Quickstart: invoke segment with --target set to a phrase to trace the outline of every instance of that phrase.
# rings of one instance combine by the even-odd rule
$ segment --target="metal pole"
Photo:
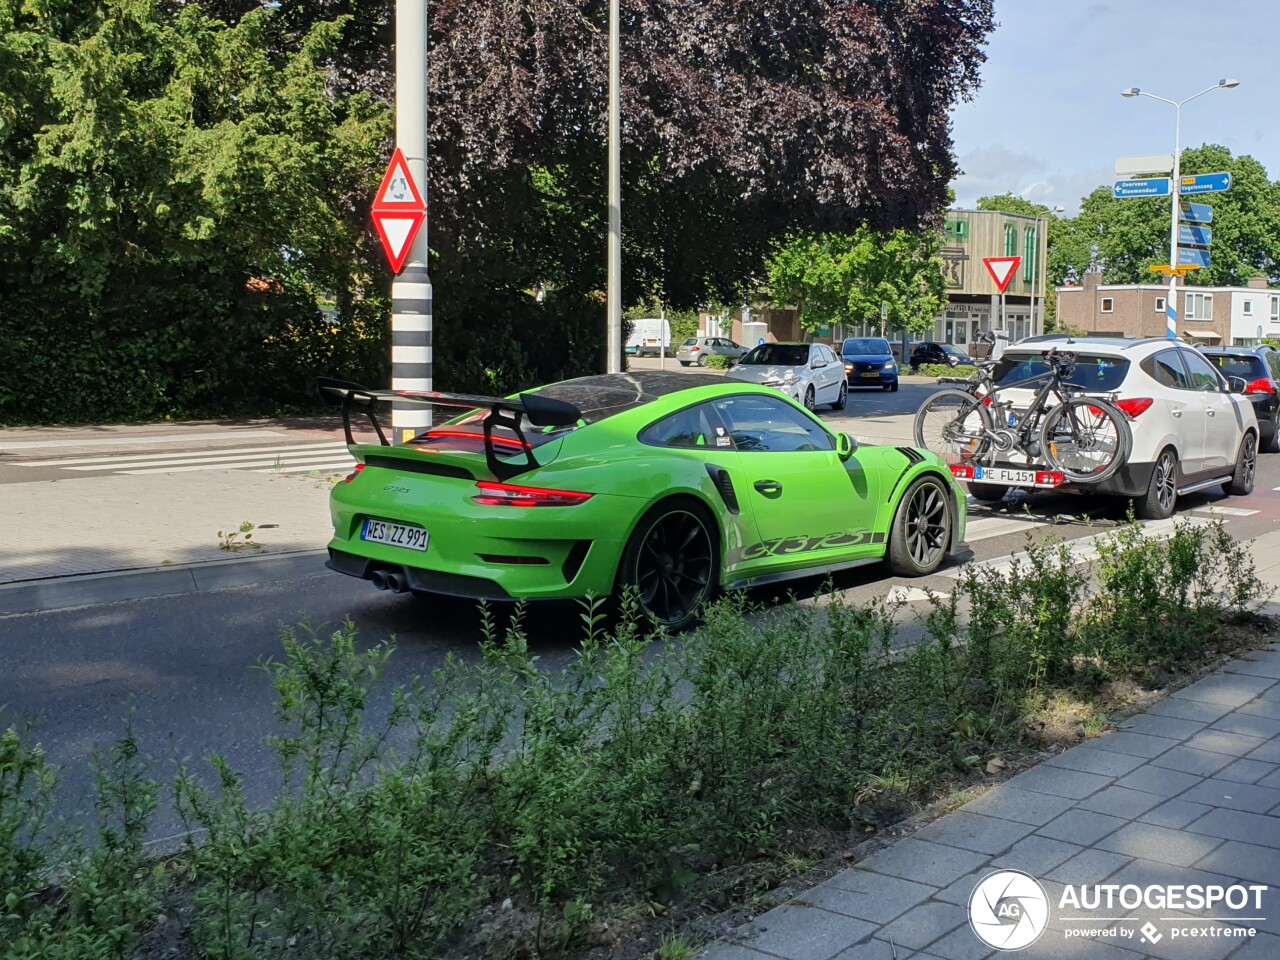
[[[621,373],[621,342],[622,338],[621,279],[620,155],[619,0],[610,0],[609,8],[608,93],[608,238],[607,301],[607,373]]]
[[[659,330],[660,350],[660,369],[665,371],[665,351],[667,326],[665,318],[665,304],[662,304],[660,311],[660,326]]]
[[[392,281],[392,390],[431,390],[433,382],[432,355],[432,288],[428,271],[428,221],[424,221],[412,244],[404,268]],[[396,140],[425,201],[428,197],[427,162],[427,77],[428,37],[427,0],[397,0],[395,15],[396,116]],[[405,442],[432,425],[429,406],[395,403],[391,414],[395,442]]]
[[[1175,104],[1175,142],[1171,188],[1171,203],[1170,264],[1169,288],[1166,300],[1166,327],[1167,337],[1172,339],[1177,337],[1176,324],[1178,315],[1176,301],[1176,288],[1178,261],[1178,221],[1180,186],[1180,116],[1181,104]]]

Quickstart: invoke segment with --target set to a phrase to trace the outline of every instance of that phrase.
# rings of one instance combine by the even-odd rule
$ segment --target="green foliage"
[[[260,664],[276,691],[276,717],[269,743],[278,760],[284,788],[263,807],[246,803],[242,775],[217,756],[209,759],[211,783],[183,766],[174,793],[193,840],[163,901],[141,857],[141,839],[158,794],[129,732],[98,765],[99,827],[92,850],[49,844],[47,827],[56,778],[27,734],[9,730],[0,741],[0,932],[17,958],[131,956],[158,911],[193,911],[191,954],[214,958],[487,955],[496,947],[472,921],[479,908],[512,901],[503,950],[534,956],[591,945],[597,920],[635,903],[662,907],[713,866],[760,858],[796,825],[846,830],[866,822],[869,805],[898,804],[1022,741],[1038,705],[1069,694],[1088,700],[1106,675],[1147,680],[1168,664],[1186,670],[1213,658],[1224,615],[1249,609],[1262,593],[1246,549],[1217,525],[1183,523],[1168,541],[1150,541],[1135,524],[1099,540],[1099,564],[1081,569],[1069,544],[1047,541],[1008,564],[966,567],[953,593],[932,603],[921,642],[901,647],[892,607],[851,605],[835,594],[824,604],[765,611],[736,596],[708,609],[703,627],[671,644],[644,629],[632,596],[609,626],[598,601],[584,605],[581,650],[564,667],[549,667],[530,644],[521,607],[504,628],[484,609],[482,658],[467,665],[450,656],[429,678],[389,692],[382,688],[392,645],[362,646],[350,621],[325,635],[304,627],[284,632],[281,656]],[[659,955],[685,957],[693,944],[672,934]]]
[[[376,260],[363,215],[352,210],[351,197],[367,190],[391,123],[388,111],[365,96],[331,97],[325,59],[341,40],[343,21],[317,22],[294,54],[267,56],[269,10],[257,10],[231,28],[205,17],[194,4],[169,19],[149,0],[118,0],[107,4],[59,6],[57,16],[42,15],[33,5],[4,4],[0,37],[1,91],[19,90],[24,107],[0,127],[0,272],[0,337],[6,361],[0,373],[0,422],[99,421],[255,410],[308,401],[316,372],[336,368],[355,374],[379,371],[385,351],[385,294],[368,282]],[[320,313],[321,301],[337,305],[333,318]]]
[[[769,293],[775,303],[798,305],[802,324],[810,331],[837,323],[852,324],[878,322],[884,307],[889,329],[919,332],[931,327],[946,298],[940,254],[941,235],[934,231],[913,232],[899,229],[884,234],[864,227],[852,234],[795,234],[776,245],[767,263]]]
[[[726,370],[732,365],[729,357],[721,355],[711,355],[706,358],[706,367],[711,369],[720,370]]]
[[[976,375],[977,368],[971,365],[961,365],[954,367],[947,364],[933,363],[924,363],[913,371],[923,376],[936,377],[972,377]]]

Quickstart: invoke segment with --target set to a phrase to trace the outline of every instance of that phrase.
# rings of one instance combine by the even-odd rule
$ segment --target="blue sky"
[[[1010,192],[1051,207],[1059,203],[1074,215],[1084,194],[1114,179],[1113,164],[1117,157],[1173,152],[1174,107],[1145,97],[1123,98],[1119,91],[1132,85],[1171,100],[1182,100],[1228,76],[1239,79],[1240,87],[1213,91],[1181,108],[1183,148],[1208,142],[1224,144],[1236,155],[1249,154],[1263,164],[1272,180],[1280,179],[1280,124],[1276,108],[1280,99],[1280,0],[1132,0],[1098,4],[1081,0],[996,0],[997,29],[991,37],[980,89],[972,102],[960,104],[953,112],[953,138],[963,175],[953,183],[959,207],[972,207],[980,196]]]

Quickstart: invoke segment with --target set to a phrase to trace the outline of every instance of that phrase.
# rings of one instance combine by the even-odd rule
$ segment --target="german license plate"
[[[877,378],[880,376],[879,372],[865,372],[861,374],[861,377],[866,378]]]
[[[362,540],[409,548],[423,552],[428,549],[429,535],[425,529],[414,526],[373,519],[365,519],[361,532]]]
[[[997,484],[1008,485],[1031,486],[1036,484],[1037,471],[1030,469],[1016,469],[984,467],[978,466],[975,470],[975,480]]]

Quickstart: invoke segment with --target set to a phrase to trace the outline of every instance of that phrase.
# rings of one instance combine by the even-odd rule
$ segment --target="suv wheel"
[[[1255,435],[1251,432],[1246,434],[1242,441],[1232,479],[1224,485],[1224,490],[1228,495],[1239,496],[1249,495],[1254,490],[1257,455],[1257,440]]]
[[[1141,519],[1148,520],[1165,519],[1171,516],[1176,508],[1177,496],[1177,458],[1172,448],[1165,448],[1158,457],[1153,469],[1146,494],[1135,501],[1135,513]]]

